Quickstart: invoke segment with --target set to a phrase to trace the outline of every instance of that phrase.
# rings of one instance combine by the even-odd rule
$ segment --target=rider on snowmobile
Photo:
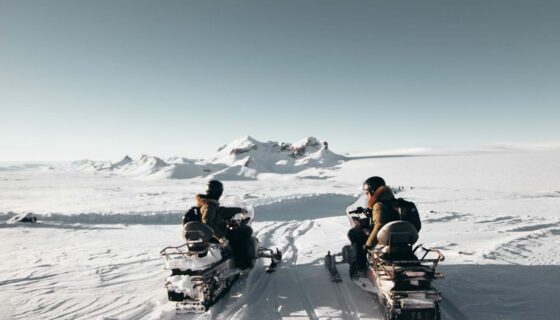
[[[399,220],[398,214],[396,213],[394,209],[389,203],[395,200],[395,198],[390,188],[386,186],[385,181],[380,177],[375,176],[367,179],[364,183],[363,190],[368,198],[368,209],[370,209],[372,213],[371,218],[371,226],[373,227],[365,244],[365,248],[366,250],[374,248],[377,244],[377,235],[380,229],[386,224],[393,221]]]
[[[219,200],[223,193],[223,184],[217,180],[212,180],[208,182],[207,187],[206,194],[197,194],[196,197],[197,206],[200,211],[200,221],[205,224],[211,227],[214,233],[214,239],[224,243],[227,229],[227,219],[231,218],[238,213],[244,212],[244,208],[232,208],[220,207]]]
[[[356,251],[356,261],[351,267],[351,273],[354,273],[354,271],[363,270],[367,267],[367,260],[366,251],[374,248],[377,243],[377,235],[380,229],[386,224],[393,221],[399,220],[398,214],[395,211],[388,203],[395,200],[394,196],[390,188],[386,186],[384,179],[378,176],[374,176],[367,179],[363,184],[363,193],[367,196],[368,204],[368,210],[371,214],[369,224],[372,227],[368,237],[362,230],[362,226],[357,226],[348,231],[348,239],[353,243]]]
[[[232,248],[237,266],[242,269],[246,269],[250,265],[252,257],[252,251],[254,251],[251,246],[252,236],[253,231],[250,227],[242,224],[238,224],[234,227],[228,229],[228,221],[239,213],[247,213],[246,209],[238,207],[226,207],[220,206],[219,200],[223,192],[223,185],[220,181],[212,180],[208,182],[206,194],[197,194],[196,197],[197,206],[200,213],[199,221],[211,227],[213,231],[213,238],[221,243],[226,243],[227,238],[230,247]],[[184,225],[190,219],[185,219],[189,214],[188,212],[183,220]]]

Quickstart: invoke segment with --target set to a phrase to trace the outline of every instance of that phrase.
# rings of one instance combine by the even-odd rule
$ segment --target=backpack
[[[395,200],[394,207],[399,216],[399,220],[406,221],[412,224],[416,229],[419,232],[421,228],[421,222],[418,211],[416,206],[413,202],[407,201],[401,198]]]
[[[196,221],[201,222],[201,215],[200,208],[195,206],[193,206],[184,214],[182,222],[183,222],[183,226],[184,225],[189,222]]]

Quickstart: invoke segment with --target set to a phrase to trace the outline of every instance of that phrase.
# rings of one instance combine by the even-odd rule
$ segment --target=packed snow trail
[[[214,320],[237,319],[287,319],[296,318],[319,319],[342,319],[346,320],[363,319],[379,319],[383,318],[371,296],[351,283],[333,284],[329,279],[321,259],[310,256],[310,252],[306,250],[304,255],[299,252],[306,247],[302,242],[309,233],[321,230],[313,220],[281,222],[263,223],[261,228],[256,228],[255,236],[258,237],[262,246],[277,247],[283,252],[283,261],[273,274],[266,273],[264,263],[260,261],[250,273],[235,283],[227,295],[210,309],[207,313],[199,315],[176,315],[172,303],[156,307],[150,314],[145,315],[144,319],[210,319]],[[316,256],[322,256],[322,251],[312,252]],[[351,281],[345,274],[344,281]],[[163,296],[165,290],[160,289]]]
[[[255,222],[255,234],[264,246],[277,246],[284,254],[284,260],[272,275],[265,272],[265,262],[259,262],[255,269],[235,283],[229,293],[206,313],[201,315],[176,316],[173,303],[168,302],[163,283],[165,277],[163,262],[158,254],[161,248],[174,243],[169,239],[181,239],[179,226],[143,225],[98,225],[62,224],[26,225],[0,228],[2,239],[0,243],[0,283],[1,319],[209,319],[213,320],[234,319],[383,319],[381,308],[371,294],[362,290],[348,278],[348,268],[341,264],[340,269],[343,283],[332,284],[321,260],[328,250],[335,251],[346,243],[347,220],[343,216],[301,221]],[[447,320],[491,319],[500,314],[507,315],[507,319],[522,319],[531,314],[545,316],[560,311],[554,301],[558,291],[556,284],[560,274],[558,266],[491,265],[453,264],[446,262],[440,268],[447,278],[434,284],[443,292],[442,314]],[[541,301],[547,308],[534,308]]]
[[[176,316],[173,303],[168,303],[163,285],[164,273],[162,269],[163,263],[158,255],[159,249],[169,244],[169,239],[178,238],[178,226],[141,225],[128,227],[120,225],[43,224],[4,228],[13,246],[3,250],[0,286],[3,292],[0,296],[13,306],[7,319],[26,319],[30,318],[59,319],[92,318],[104,317],[110,319],[283,319],[297,318],[318,319],[383,319],[382,308],[371,294],[362,290],[348,278],[348,267],[339,265],[343,283],[332,283],[321,260],[328,250],[334,251],[346,243],[346,219],[341,217],[299,221],[269,221],[255,223],[255,234],[262,246],[279,248],[283,253],[283,261],[272,275],[265,272],[265,262],[259,262],[256,268],[236,282],[228,294],[205,314]],[[456,286],[476,292],[489,280],[474,281],[469,278],[499,273],[506,266],[488,267],[490,271],[462,271],[474,268],[467,266],[448,266],[444,263],[441,269],[451,279],[434,284],[444,293],[442,312],[445,319],[468,320],[463,311],[464,306],[455,304],[463,299]],[[506,300],[510,303],[522,302],[522,298],[513,297]],[[558,275],[557,269],[551,268],[545,274]],[[24,273],[21,265],[30,266],[29,273]]]

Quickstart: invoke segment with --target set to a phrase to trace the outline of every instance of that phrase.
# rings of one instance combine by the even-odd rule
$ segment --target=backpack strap
[[[402,211],[402,207],[399,205],[397,205],[397,211],[399,218],[399,220],[403,220]]]

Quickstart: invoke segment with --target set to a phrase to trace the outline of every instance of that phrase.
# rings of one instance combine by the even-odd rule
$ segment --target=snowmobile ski
[[[333,282],[341,282],[342,280],[339,272],[336,266],[337,263],[335,254],[333,256],[329,250],[327,254],[325,257],[325,265],[330,275],[330,280]]]

